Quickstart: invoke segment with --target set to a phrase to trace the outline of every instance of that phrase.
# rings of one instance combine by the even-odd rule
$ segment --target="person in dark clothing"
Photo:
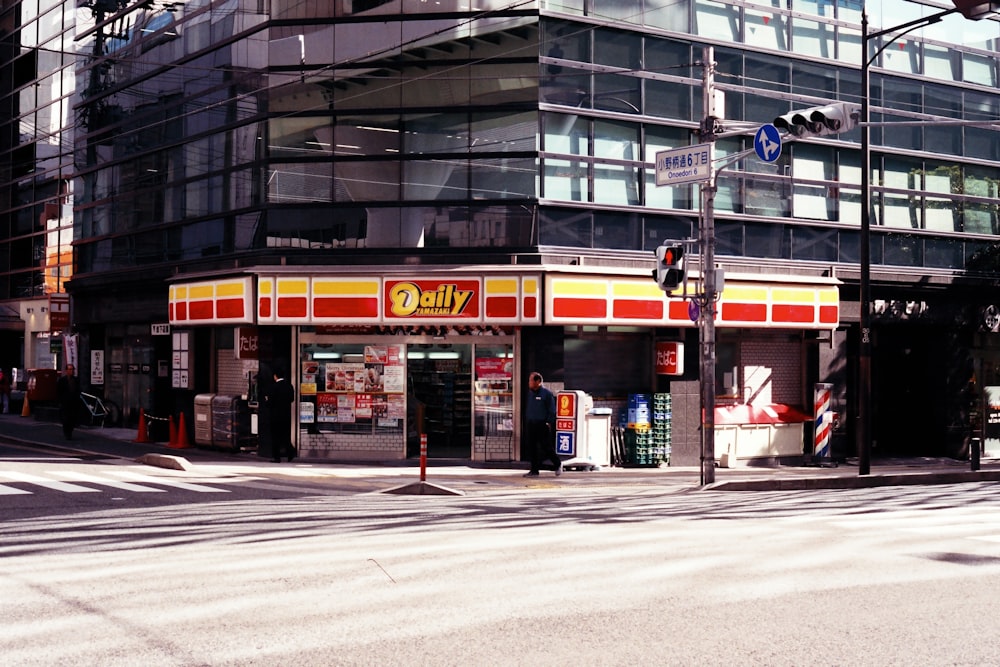
[[[533,371],[529,377],[529,389],[525,416],[527,424],[527,443],[531,456],[531,469],[524,477],[538,476],[543,462],[547,460],[552,462],[552,469],[558,477],[562,471],[562,464],[555,447],[555,430],[556,408],[555,397],[543,384],[542,374]]]
[[[81,400],[79,380],[75,375],[75,368],[73,364],[68,364],[65,369],[65,373],[58,378],[56,387],[60,418],[65,438],[70,441],[77,422]]]
[[[265,399],[270,415],[270,428],[272,452],[272,462],[280,462],[283,452],[290,463],[295,458],[296,452],[291,440],[292,410],[295,399],[295,391],[287,377],[284,365],[276,362],[273,366],[273,373],[274,383]]]

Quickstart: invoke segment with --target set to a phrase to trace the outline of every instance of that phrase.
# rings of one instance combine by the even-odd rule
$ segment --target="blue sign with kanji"
[[[561,455],[575,456],[575,432],[558,431],[556,433],[556,452]]]

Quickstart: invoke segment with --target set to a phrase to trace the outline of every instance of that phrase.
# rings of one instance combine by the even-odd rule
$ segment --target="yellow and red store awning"
[[[263,273],[259,275],[175,284],[169,290],[169,320],[173,325],[218,324],[413,325],[436,324],[585,325],[694,326],[689,311],[690,302],[676,292],[667,297],[649,277],[552,272],[535,274],[466,274],[322,275]],[[717,308],[717,325],[750,328],[832,329],[839,325],[839,293],[836,280],[784,277],[727,277]]]
[[[248,309],[246,323],[269,324],[397,324],[515,324],[529,325],[541,323],[541,277],[536,275],[483,275],[439,276],[433,275],[365,276],[271,275],[257,275],[256,310]],[[236,320],[222,318],[217,296],[220,286],[232,281],[220,280],[175,285],[170,288],[169,316],[172,324],[201,324],[230,323]],[[197,306],[192,308],[191,297],[195,293],[199,298]]]
[[[254,292],[252,276],[218,279],[171,285],[169,289],[168,304],[169,322],[177,324],[216,323],[248,324],[254,322],[253,303]]]
[[[546,279],[545,320],[547,324],[578,324],[693,327],[689,311],[690,302],[679,296],[679,291],[669,297],[649,278],[587,276],[548,274]],[[839,323],[839,291],[835,283],[816,284],[762,280],[735,280],[727,277],[717,308],[716,325],[753,328],[834,329]],[[688,285],[692,291],[697,285]]]

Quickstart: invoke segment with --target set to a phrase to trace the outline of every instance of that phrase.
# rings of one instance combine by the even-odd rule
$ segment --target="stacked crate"
[[[671,435],[672,414],[671,395],[667,393],[657,393],[653,395],[652,416],[652,425],[651,430],[654,455],[659,459],[660,463],[669,465],[671,452],[672,439]]]
[[[658,462],[654,456],[650,416],[650,402],[651,398],[649,394],[630,394],[628,403],[625,438],[627,465],[642,467],[657,466]]]

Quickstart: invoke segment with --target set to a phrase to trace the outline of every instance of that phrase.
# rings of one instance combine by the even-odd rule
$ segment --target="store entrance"
[[[472,363],[472,345],[451,343],[409,344],[407,354],[408,393],[407,398],[408,426],[407,457],[419,456],[421,432],[427,435],[427,455],[431,458],[471,458],[472,448]]]

